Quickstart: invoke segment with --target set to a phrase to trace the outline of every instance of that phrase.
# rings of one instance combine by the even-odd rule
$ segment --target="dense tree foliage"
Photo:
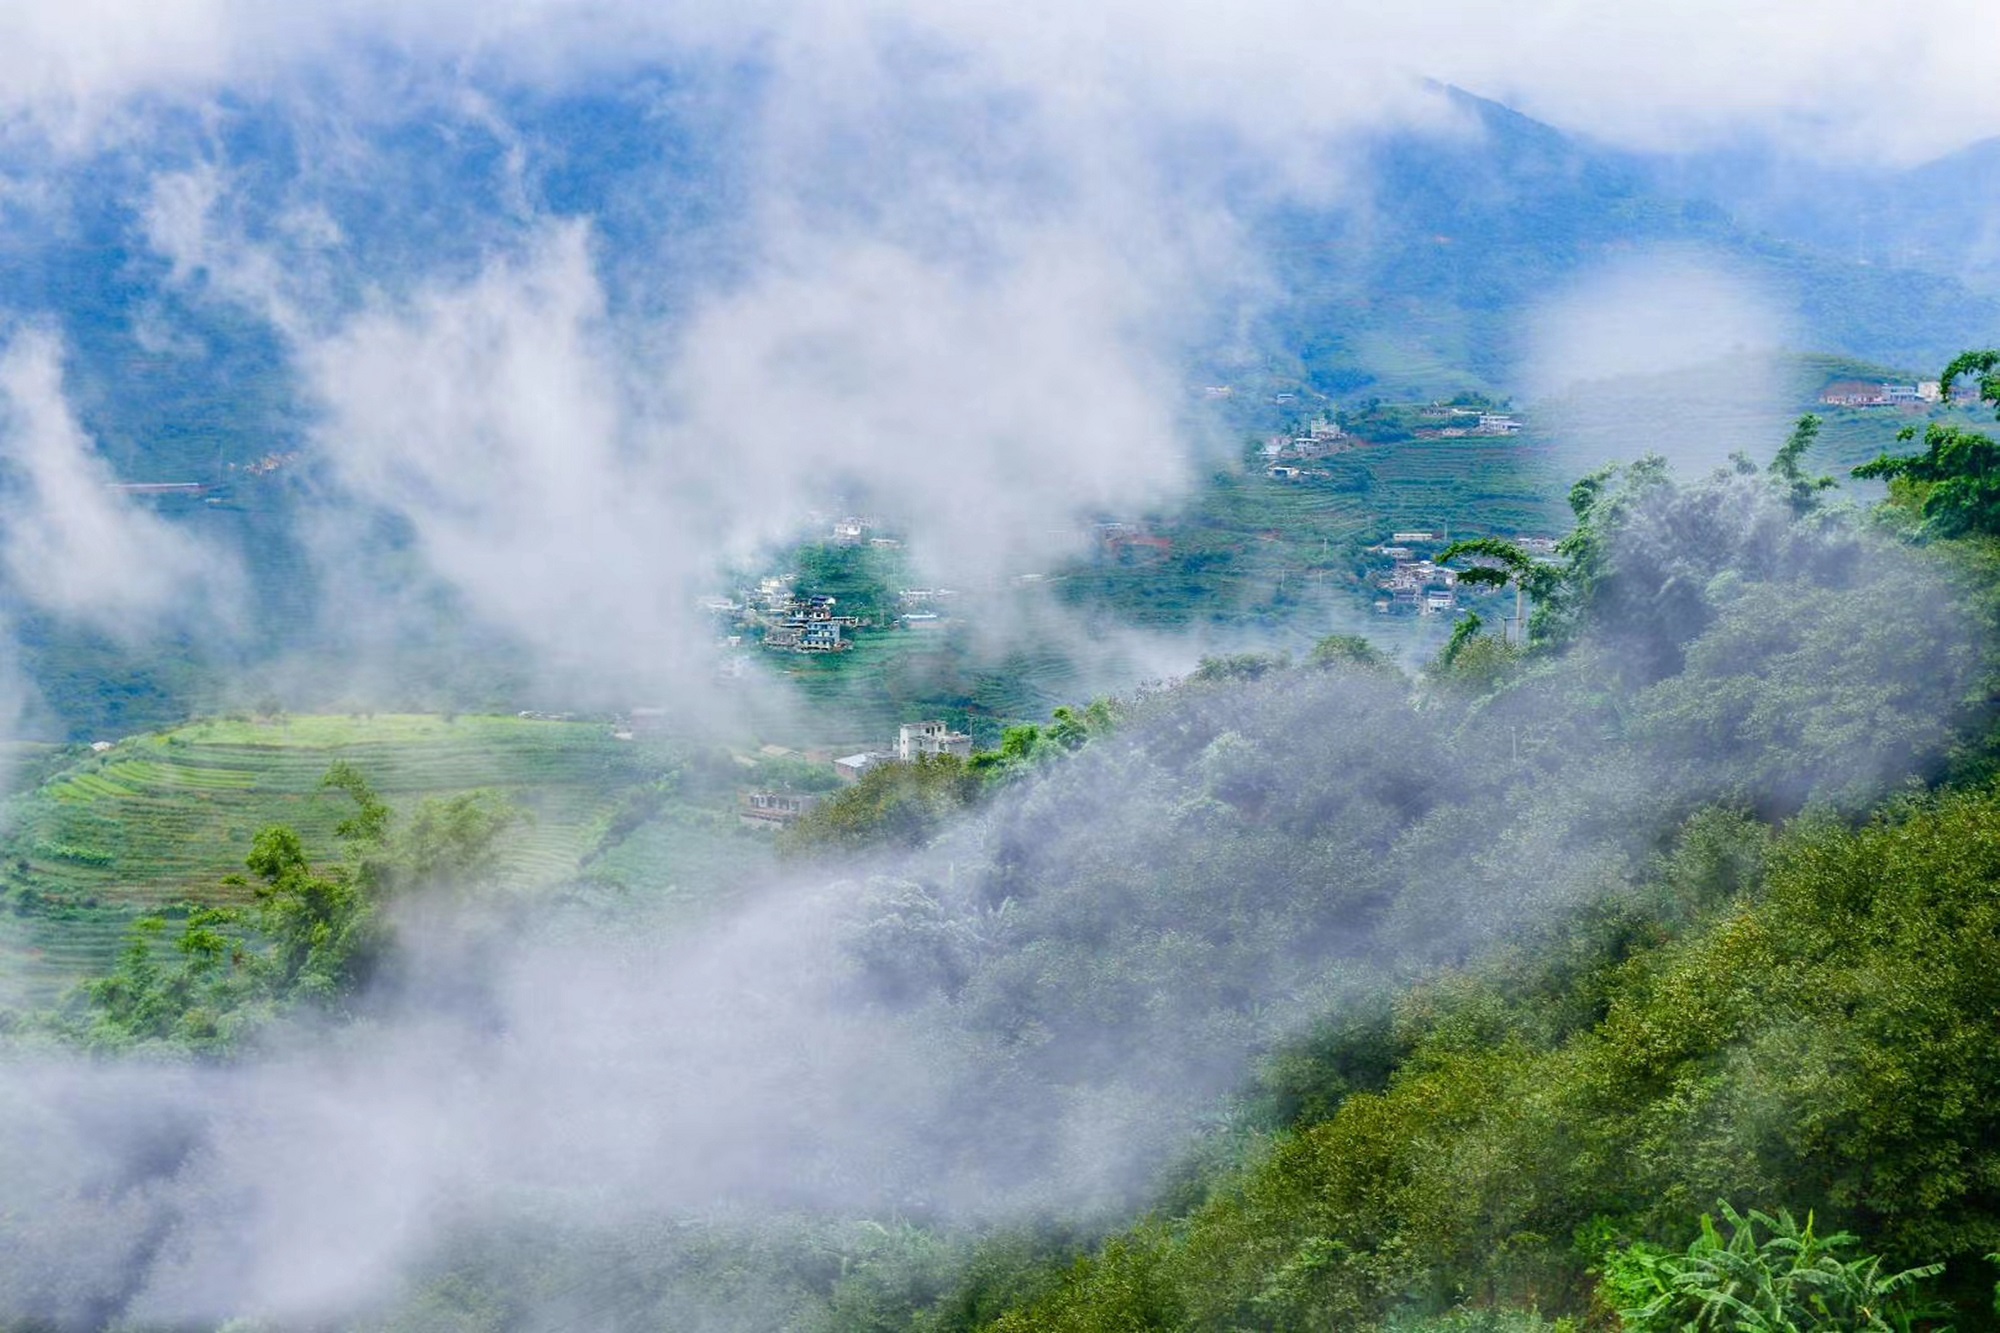
[[[1227,1044],[1256,1044],[1316,1013],[1349,1015],[1276,1042],[1247,1112],[1261,1146],[1097,1249],[1020,1273],[1007,1329],[1191,1329],[1535,1326],[1534,1309],[1604,1320],[1606,1256],[1701,1245],[1697,1218],[1712,1204],[1816,1211],[1882,1256],[1831,1259],[1863,1289],[1901,1268],[1938,1261],[1962,1315],[1981,1310],[2000,1205],[1986,1143],[2000,1138],[1974,1089],[2000,1076],[1986,1018],[2000,1006],[1975,959],[1994,956],[2000,863],[1980,852],[2000,826],[2000,799],[1980,789],[1903,799],[1863,818],[1903,777],[1942,775],[1954,748],[1986,727],[1977,638],[1989,610],[1950,593],[1940,565],[1886,542],[1801,470],[1805,424],[1774,463],[1682,484],[1655,459],[1587,478],[1572,497],[1580,521],[1539,597],[1536,653],[1470,637],[1419,688],[1377,672],[1213,669],[1136,713],[1116,745],[1091,748],[988,821],[985,878],[894,914],[952,960],[876,992],[906,1006],[932,986],[958,1020],[1026,1034],[1046,1069],[1102,1068],[1146,1051],[1153,1072],[1188,1079]],[[942,1304],[871,1326],[986,1327]],[[971,928],[977,903],[1004,905],[1005,948]]]
[[[848,788],[823,801],[780,834],[782,848],[794,851],[820,847],[852,848],[881,844],[905,847],[920,846],[955,813],[975,799],[982,784],[964,761],[950,755],[926,755],[909,762],[882,762],[870,767]]]
[[[495,869],[498,839],[518,813],[489,794],[476,792],[425,801],[404,829],[357,769],[340,761],[326,774],[321,790],[346,797],[354,807],[335,827],[345,853],[337,860],[315,862],[295,830],[278,824],[260,830],[245,863],[251,877],[232,877],[230,885],[251,895],[248,908],[182,907],[177,935],[167,915],[148,916],[135,923],[118,966],[110,975],[85,983],[55,1021],[59,1029],[91,1044],[115,1048],[152,1042],[212,1053],[225,1052],[256,1026],[287,1010],[340,1010],[379,967],[392,944],[382,913],[390,900],[416,889],[440,890],[477,882]]]
[[[1811,817],[1773,842],[1756,822],[1718,812],[1693,821],[1644,893],[1484,968],[1439,973],[1396,1003],[1393,1069],[1380,1089],[1355,1088],[1342,1068],[1380,1039],[1362,1031],[1313,1055],[1336,1090],[1184,1218],[1161,1218],[1080,1261],[1039,1301],[999,1328],[1354,1328],[1405,1306],[1439,1308],[1464,1300],[1586,1310],[1608,1249],[1625,1256],[1607,1271],[1630,1328],[1687,1327],[1712,1292],[1652,1269],[1672,1299],[1641,1318],[1639,1261],[1614,1238],[1684,1245],[1704,1199],[1788,1201],[1864,1233],[1891,1265],[1842,1258],[1840,1309],[1900,1290],[1891,1268],[1948,1259],[1962,1306],[1977,1314],[1987,1279],[1983,1258],[2000,1240],[2000,1116],[1982,1092],[2000,1073],[1989,1021],[2000,1002],[1989,961],[2000,946],[2000,796],[1981,791],[1913,801],[1859,828]],[[1901,1326],[1834,1312],[1795,1325],[1845,1329]],[[1811,1282],[1788,1268],[1776,1277],[1803,1309]],[[1700,1327],[1792,1327],[1722,1320]],[[1714,1257],[1698,1234],[1690,1262]]]
[[[1414,680],[1353,639],[1327,639],[1302,663],[1258,653],[1211,659],[1173,688],[1011,730],[984,756],[877,766],[785,835],[795,851],[871,849],[830,913],[827,1007],[940,1075],[919,1133],[872,1118],[867,1197],[896,1200],[878,1224],[837,1217],[677,1218],[580,1235],[485,1217],[456,1234],[384,1327],[503,1327],[528,1322],[829,1330],[1452,1330],[1929,1327],[1934,1296],[1968,1327],[1986,1310],[2000,1222],[2000,1056],[2000,790],[1986,783],[1994,556],[1975,540],[1914,542],[1831,497],[1803,466],[1813,427],[1803,422],[1773,462],[1680,481],[1656,458],[1592,474],[1570,496],[1578,524],[1550,563],[1462,547],[1536,600],[1528,645],[1468,632]],[[334,778],[356,805],[339,867],[320,867],[277,831],[251,864],[270,918],[189,919],[173,964],[155,964],[162,926],[128,962],[113,1030],[192,1040],[226,977],[265,1005],[324,1003],[365,975],[381,895],[479,860],[495,828],[477,804],[396,827],[360,784]],[[833,1103],[774,1081],[802,1141]],[[952,1225],[951,1200],[987,1200],[1005,1224]],[[855,1168],[771,1148],[797,1176]]]
[[[1948,423],[1932,423],[1925,429],[1923,453],[1899,456],[1884,455],[1853,470],[1855,477],[1889,480],[1894,502],[1918,514],[1927,533],[1945,538],[2000,535],[2000,445],[1990,435]],[[2000,351],[1967,352],[1953,361],[1943,373],[1942,386],[1948,394],[1959,379],[1978,375],[1978,401],[2000,408]],[[1901,438],[1910,439],[1914,432],[1905,430]]]

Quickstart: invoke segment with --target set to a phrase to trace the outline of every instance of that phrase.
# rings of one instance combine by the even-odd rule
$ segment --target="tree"
[[[1560,578],[1557,570],[1541,564],[1515,543],[1496,538],[1477,538],[1450,543],[1436,558],[1438,564],[1470,558],[1492,562],[1472,565],[1458,573],[1459,582],[1502,588],[1512,584],[1516,591],[1516,623],[1525,642],[1527,636],[1526,599],[1532,589],[1539,595]]]
[[[1080,710],[1065,706],[1057,707],[1052,714],[1053,722],[1047,730],[1048,738],[1064,749],[1072,752],[1081,749],[1092,740],[1109,733],[1118,723],[1119,707],[1115,700],[1102,696]]]
[[[1795,514],[1804,514],[1816,506],[1818,493],[1838,485],[1832,476],[1808,477],[1803,468],[1803,456],[1817,439],[1822,423],[1818,415],[1806,414],[1799,419],[1786,443],[1780,447],[1768,469],[1768,474],[1785,488],[1787,496]]]
[[[1453,692],[1477,696],[1491,693],[1510,677],[1522,656],[1523,650],[1498,638],[1482,635],[1483,620],[1475,613],[1468,612],[1454,625],[1451,637],[1436,659],[1430,676],[1434,681],[1448,685]]]
[[[1896,456],[1885,453],[1851,471],[1858,478],[1888,480],[1893,500],[1921,515],[1927,533],[1945,539],[1973,535],[2000,535],[2000,445],[1989,435],[1950,424],[1933,423],[1924,431],[1924,453]],[[1947,395],[1959,377],[1978,374],[1979,400],[2000,409],[2000,349],[1961,353],[1943,372],[1940,386]],[[1914,437],[1914,429],[1904,429],[1897,438],[1907,441]]]
[[[1395,663],[1364,637],[1356,635],[1334,634],[1323,638],[1314,645],[1308,657],[1310,665],[1323,669],[1346,667],[1374,671],[1397,671]]]
[[[354,809],[335,826],[347,854],[331,864],[315,865],[299,833],[284,824],[259,830],[244,864],[251,876],[230,876],[225,884],[253,890],[251,908],[190,906],[170,956],[159,950],[171,923],[162,915],[136,921],[119,964],[110,975],[85,983],[78,992],[90,1011],[90,1028],[78,1034],[93,1043],[120,1046],[137,1041],[161,1041],[218,1053],[256,1019],[297,1003],[332,1007],[363,984],[393,943],[381,907],[393,895],[489,874],[497,867],[497,838],[518,816],[513,808],[482,791],[426,801],[400,836],[392,836],[393,813],[356,769],[342,761],[332,766],[320,787],[349,797]]]
[[[1474,612],[1467,612],[1454,626],[1450,639],[1440,654],[1440,664],[1447,667],[1452,665],[1478,635],[1483,626],[1483,619]]]
[[[982,787],[981,778],[966,762],[950,755],[923,755],[908,763],[881,763],[870,768],[851,786],[822,802],[780,833],[779,848],[788,853],[802,853],[826,846],[856,848],[883,844],[916,847],[927,841],[951,814],[975,801]]]
[[[353,867],[339,864],[319,873],[311,865],[297,832],[275,824],[258,833],[245,864],[262,883],[255,887],[258,926],[270,942],[275,986],[279,994],[325,1002],[349,990],[372,958],[375,943],[374,908]]]

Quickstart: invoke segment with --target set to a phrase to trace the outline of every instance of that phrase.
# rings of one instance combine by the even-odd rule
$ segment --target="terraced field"
[[[313,849],[332,849],[334,825],[351,808],[346,797],[321,791],[320,782],[335,759],[355,765],[395,809],[410,810],[423,799],[485,789],[502,793],[528,814],[504,842],[504,879],[517,889],[571,882],[586,873],[607,879],[613,867],[590,865],[620,842],[606,837],[613,813],[630,792],[675,770],[679,758],[667,744],[617,741],[605,725],[493,717],[319,716],[263,721],[207,721],[124,741],[100,753],[81,747],[24,758],[43,765],[44,781],[10,802],[0,864],[6,911],[0,918],[0,1004],[43,999],[69,981],[104,969],[135,914],[179,901],[222,902],[246,893],[221,882],[240,869],[257,830],[273,822],[292,825]],[[693,892],[695,870],[712,880],[727,865],[769,855],[761,842],[734,827],[725,790],[700,799],[676,798],[658,817],[671,827],[637,830],[650,855],[622,854],[614,868],[627,887],[649,886],[658,874],[678,874],[674,891]]]
[[[1163,555],[1096,562],[1066,571],[1061,596],[1079,607],[1101,609],[1128,623],[1165,626],[1202,625],[1288,637],[1287,632],[1303,630],[1306,639],[1350,624],[1372,602],[1371,563],[1360,550],[1403,528],[1465,533],[1558,534],[1565,530],[1567,484],[1546,446],[1531,437],[1460,437],[1365,445],[1313,465],[1327,475],[1295,481],[1272,480],[1259,468],[1217,471],[1183,510],[1149,516],[1145,526],[1173,544]]]

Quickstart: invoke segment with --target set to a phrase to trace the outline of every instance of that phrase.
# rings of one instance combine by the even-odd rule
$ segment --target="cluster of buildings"
[[[902,724],[893,746],[830,758],[834,774],[847,783],[857,781],[867,772],[886,763],[910,763],[929,755],[948,755],[968,760],[973,752],[971,735],[954,730],[943,720],[927,720]],[[790,823],[810,812],[821,798],[812,794],[756,790],[738,792],[738,818],[745,826],[774,829]],[[818,757],[824,762],[828,752],[820,752]]]
[[[842,635],[862,624],[860,618],[838,613],[836,599],[828,594],[791,595],[786,604],[763,620],[763,645],[767,650],[806,653],[839,652],[852,646]]]
[[[297,451],[281,452],[272,451],[256,460],[242,464],[231,463],[227,465],[232,471],[238,468],[251,476],[264,476],[272,474],[297,461],[300,455]]]
[[[760,629],[762,645],[768,650],[801,653],[824,653],[844,651],[852,645],[846,633],[867,623],[860,617],[841,613],[835,597],[819,594],[798,594],[786,579],[767,576],[754,592],[742,603],[721,595],[700,598],[701,609],[732,628]],[[742,633],[728,633],[719,638],[717,647],[728,649],[742,646]]]
[[[1415,433],[1421,438],[1456,438],[1472,436],[1508,436],[1519,434],[1524,424],[1510,414],[1486,409],[1433,404],[1419,414],[1421,418],[1444,423],[1436,426],[1420,428]]]
[[[840,653],[853,647],[853,631],[877,627],[876,619],[843,609],[833,595],[797,592],[791,577],[775,575],[762,578],[754,589],[745,589],[735,596],[711,595],[699,598],[700,609],[712,618],[717,628],[716,648],[726,650],[759,645],[772,652],[804,654]],[[896,624],[917,629],[937,627],[945,618],[945,602],[957,595],[952,589],[905,589],[899,594]],[[820,514],[830,545],[899,549],[903,540],[877,533],[878,521],[872,517],[854,515],[831,520]],[[730,658],[725,676],[734,679],[750,671],[742,658]]]
[[[1375,610],[1380,614],[1409,613],[1428,615],[1453,612],[1457,607],[1456,592],[1458,572],[1417,554],[1415,544],[1435,544],[1443,539],[1431,532],[1403,532],[1394,534],[1388,543],[1368,549],[1370,553],[1390,561],[1390,568],[1375,579],[1382,595],[1374,602]]]
[[[1820,405],[1843,408],[1912,407],[1942,402],[1943,395],[1940,381],[1922,381],[1912,384],[1850,380],[1840,380],[1827,385],[1819,396]]]
[[[1302,465],[1352,449],[1357,443],[1336,424],[1325,420],[1313,423],[1304,433],[1288,436],[1275,434],[1266,440],[1261,451],[1267,475],[1278,480],[1301,480],[1308,477],[1329,475]]]
[[[835,545],[852,546],[866,545],[879,549],[897,549],[905,545],[901,539],[880,534],[876,531],[880,525],[875,518],[850,516],[834,521],[831,526],[830,539]]]
[[[956,590],[945,588],[916,588],[899,590],[897,623],[904,628],[914,630],[934,630],[943,628],[948,621],[952,606],[958,596]]]
[[[1380,614],[1409,613],[1428,615],[1453,612],[1458,608],[1457,595],[1459,573],[1418,552],[1419,547],[1438,548],[1450,542],[1448,533],[1412,530],[1393,533],[1386,543],[1366,548],[1366,552],[1389,562],[1389,568],[1375,577],[1381,594],[1373,604]],[[1554,560],[1558,553],[1558,539],[1544,536],[1523,536],[1506,539],[1535,561]],[[1475,556],[1468,558],[1470,563],[1498,563]]]
[[[893,748],[865,751],[837,758],[832,762],[836,775],[846,781],[855,781],[872,768],[884,763],[896,762],[909,763],[926,756],[947,755],[969,760],[972,753],[972,737],[967,733],[955,731],[943,720],[926,720],[901,725]]]
[[[845,634],[864,623],[860,617],[840,613],[835,597],[816,594],[800,595],[782,578],[766,577],[745,605],[720,595],[701,598],[701,609],[731,625],[761,630],[761,643],[768,650],[801,653],[841,652],[852,645]],[[730,648],[741,646],[742,634],[728,634],[721,639],[718,646]]]

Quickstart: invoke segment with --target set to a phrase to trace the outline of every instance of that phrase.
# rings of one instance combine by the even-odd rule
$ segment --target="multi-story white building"
[[[897,744],[897,758],[903,762],[911,762],[923,755],[949,754],[961,758],[970,758],[972,741],[970,735],[951,730],[947,723],[935,720],[903,724],[900,728]]]
[[[810,811],[820,799],[814,795],[778,792],[746,791],[739,793],[739,822],[748,827],[774,828],[797,820]]]

